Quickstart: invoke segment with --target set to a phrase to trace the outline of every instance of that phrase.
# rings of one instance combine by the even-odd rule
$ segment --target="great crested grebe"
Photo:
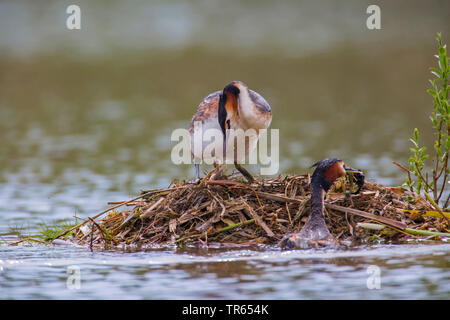
[[[272,115],[271,107],[263,97],[255,91],[251,90],[242,81],[234,81],[226,85],[224,89],[210,94],[203,99],[193,117],[189,128],[189,132],[191,137],[191,152],[194,162],[196,173],[195,181],[199,181],[199,162],[205,159],[203,153],[200,158],[194,151],[194,144],[200,145],[202,151],[205,149],[208,143],[203,140],[202,134],[195,134],[201,131],[204,132],[208,129],[217,129],[222,132],[223,142],[223,154],[226,157],[217,157],[213,155],[215,161],[232,160],[235,166],[246,178],[250,183],[254,181],[253,176],[244,168],[240,164],[251,151],[256,147],[260,134],[260,129],[267,129],[271,123]],[[235,147],[236,140],[241,136],[234,136],[234,139],[229,139],[231,133],[229,129],[235,130],[242,129],[245,133],[245,149],[243,153],[238,153]],[[201,123],[201,125],[194,125],[197,123]]]
[[[303,249],[307,248],[325,246],[336,246],[336,241],[330,233],[327,227],[324,216],[324,197],[326,193],[337,179],[343,176],[349,171],[355,174],[359,190],[364,182],[364,176],[361,171],[346,166],[342,160],[335,158],[331,159],[325,159],[313,164],[316,168],[311,178],[311,203],[310,215],[307,221],[299,233],[286,235],[281,241],[281,246],[285,248],[299,248]]]

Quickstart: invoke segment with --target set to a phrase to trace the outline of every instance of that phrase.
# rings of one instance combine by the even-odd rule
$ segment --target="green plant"
[[[46,241],[50,241],[54,239],[60,235],[68,229],[74,226],[74,224],[66,221],[53,225],[48,225],[44,223],[39,223],[41,230],[37,237],[38,237]],[[74,234],[71,232],[66,235],[68,236]]]
[[[429,80],[432,88],[426,91],[433,97],[433,111],[430,117],[436,137],[434,142],[433,151],[434,151],[433,158],[434,162],[431,168],[431,174],[426,170],[425,161],[431,156],[425,153],[427,148],[419,145],[419,130],[415,127],[413,137],[414,138],[410,139],[414,146],[410,149],[412,154],[408,161],[409,163],[409,171],[414,177],[408,174],[405,184],[413,192],[421,195],[422,191],[427,199],[431,194],[434,201],[439,205],[450,175],[448,166],[450,143],[450,115],[448,99],[449,95],[449,69],[446,45],[442,45],[442,38],[440,33],[437,34],[438,48],[438,68],[430,68],[432,74],[438,78]],[[450,194],[443,204],[444,208],[449,206]],[[413,181],[415,177],[416,181]]]

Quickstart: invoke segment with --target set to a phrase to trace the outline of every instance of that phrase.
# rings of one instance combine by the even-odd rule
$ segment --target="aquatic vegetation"
[[[51,225],[44,223],[40,223],[39,225],[41,229],[40,234],[36,237],[45,241],[49,241],[54,239],[69,228],[70,228],[77,224],[78,223],[62,222],[64,223],[54,224],[56,225]],[[72,235],[71,233],[67,233],[66,237],[70,237]]]
[[[433,98],[433,111],[430,117],[435,133],[435,138],[432,157],[434,162],[431,172],[426,171],[425,162],[431,155],[426,153],[427,148],[419,145],[419,130],[415,127],[413,137],[414,138],[410,139],[414,146],[410,149],[412,154],[408,161],[409,165],[409,170],[404,168],[408,173],[405,184],[411,191],[419,195],[422,194],[430,201],[431,195],[436,207],[439,207],[440,201],[442,201],[442,208],[448,208],[450,200],[450,193],[446,200],[442,198],[450,176],[449,166],[448,166],[450,146],[450,112],[448,99],[449,97],[449,75],[450,71],[448,61],[446,45],[443,45],[441,34],[437,33],[438,49],[438,54],[435,56],[438,60],[438,68],[431,68],[431,72],[437,79],[428,80],[433,88],[426,90]]]
[[[62,233],[64,233],[64,239],[70,238],[74,236],[73,232],[66,232],[67,230],[76,225],[78,225],[78,219],[76,215],[74,221],[70,221],[67,219],[51,222],[53,223],[41,222],[37,223],[37,226],[41,229],[37,231],[30,226],[10,226],[8,235],[14,235],[18,240],[8,244],[11,245],[17,245],[20,243],[24,243],[26,244],[34,242],[35,243],[48,244],[54,239],[61,236]],[[31,230],[35,230],[32,233]]]

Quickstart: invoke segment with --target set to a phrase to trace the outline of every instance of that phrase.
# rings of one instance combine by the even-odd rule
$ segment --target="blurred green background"
[[[417,245],[378,245],[335,252],[283,252],[276,248],[231,249],[185,248],[162,248],[145,252],[90,252],[87,248],[35,245],[11,246],[2,244],[18,241],[22,236],[39,234],[43,228],[91,216],[104,210],[108,201],[122,201],[135,196],[143,189],[166,187],[174,179],[192,179],[195,171],[189,165],[175,166],[170,159],[172,130],[187,127],[202,98],[233,80],[241,80],[265,97],[273,109],[272,128],[280,129],[280,173],[311,173],[310,164],[326,157],[339,157],[353,167],[363,169],[368,180],[390,185],[400,185],[406,176],[391,161],[407,164],[411,137],[415,126],[421,130],[420,142],[431,148],[434,139],[429,116],[432,110],[432,99],[426,92],[431,66],[436,66],[436,32],[442,32],[445,44],[450,42],[450,1],[366,1],[362,0],[280,1],[255,0],[249,1],[39,0],[0,0],[0,299],[176,299],[411,299],[448,299],[448,246],[430,246],[426,240]],[[376,264],[382,268],[382,290],[367,290],[367,266]],[[366,24],[368,4],[378,4],[381,9],[381,30],[368,30]],[[75,3],[81,7],[81,30],[68,30],[66,7]],[[68,266],[82,266],[82,290],[67,290]]]
[[[233,80],[241,80],[264,96],[273,108],[272,128],[280,129],[280,173],[304,173],[313,162],[326,157],[338,156],[352,166],[364,169],[369,180],[390,184],[401,184],[404,176],[400,169],[391,164],[392,160],[405,164],[409,155],[410,137],[415,127],[420,129],[423,143],[431,147],[433,139],[429,118],[432,108],[431,99],[425,91],[429,86],[429,67],[435,66],[436,32],[443,32],[443,40],[448,43],[450,31],[450,3],[445,1],[252,1],[0,1],[0,180],[3,199],[11,198],[26,186],[34,185],[45,198],[64,193],[71,188],[80,188],[79,196],[95,193],[98,199],[111,192],[137,193],[142,188],[167,186],[172,179],[191,179],[194,172],[190,166],[174,166],[170,160],[170,134],[175,128],[186,127],[202,98]],[[81,30],[66,29],[67,6],[74,3],[81,7]],[[368,4],[378,4],[381,8],[381,30],[367,30]],[[41,186],[58,186],[47,195]]]

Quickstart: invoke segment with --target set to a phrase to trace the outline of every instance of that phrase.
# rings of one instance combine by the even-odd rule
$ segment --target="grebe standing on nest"
[[[202,135],[195,133],[200,130],[203,132],[208,129],[217,129],[221,131],[223,136],[223,159],[217,159],[221,161],[231,154],[235,166],[246,178],[250,183],[254,181],[253,176],[244,168],[239,163],[256,147],[259,137],[261,129],[267,129],[271,123],[272,115],[271,107],[263,97],[255,91],[251,90],[242,81],[234,81],[226,85],[224,89],[210,94],[204,98],[200,104],[196,113],[193,117],[189,128],[189,132],[191,137],[191,152],[194,162],[196,173],[195,181],[199,181],[199,163],[203,158],[203,151],[207,144],[203,140]],[[238,155],[234,147],[234,141],[228,141],[229,133],[229,129],[240,129],[245,130],[252,129],[245,142],[245,154]],[[201,145],[202,155],[202,159],[195,155],[193,146],[197,143]],[[202,124],[200,126],[195,126],[196,121]],[[233,149],[227,151],[227,145]]]
[[[325,159],[313,164],[316,168],[311,178],[311,187],[310,216],[299,233],[286,235],[280,243],[283,248],[299,248],[304,249],[313,247],[328,246],[332,247],[337,245],[336,241],[330,233],[327,227],[324,216],[324,197],[326,193],[337,179],[345,175],[347,170],[355,174],[359,189],[364,182],[364,177],[361,171],[351,168],[346,166],[342,160],[334,158],[332,159]]]

